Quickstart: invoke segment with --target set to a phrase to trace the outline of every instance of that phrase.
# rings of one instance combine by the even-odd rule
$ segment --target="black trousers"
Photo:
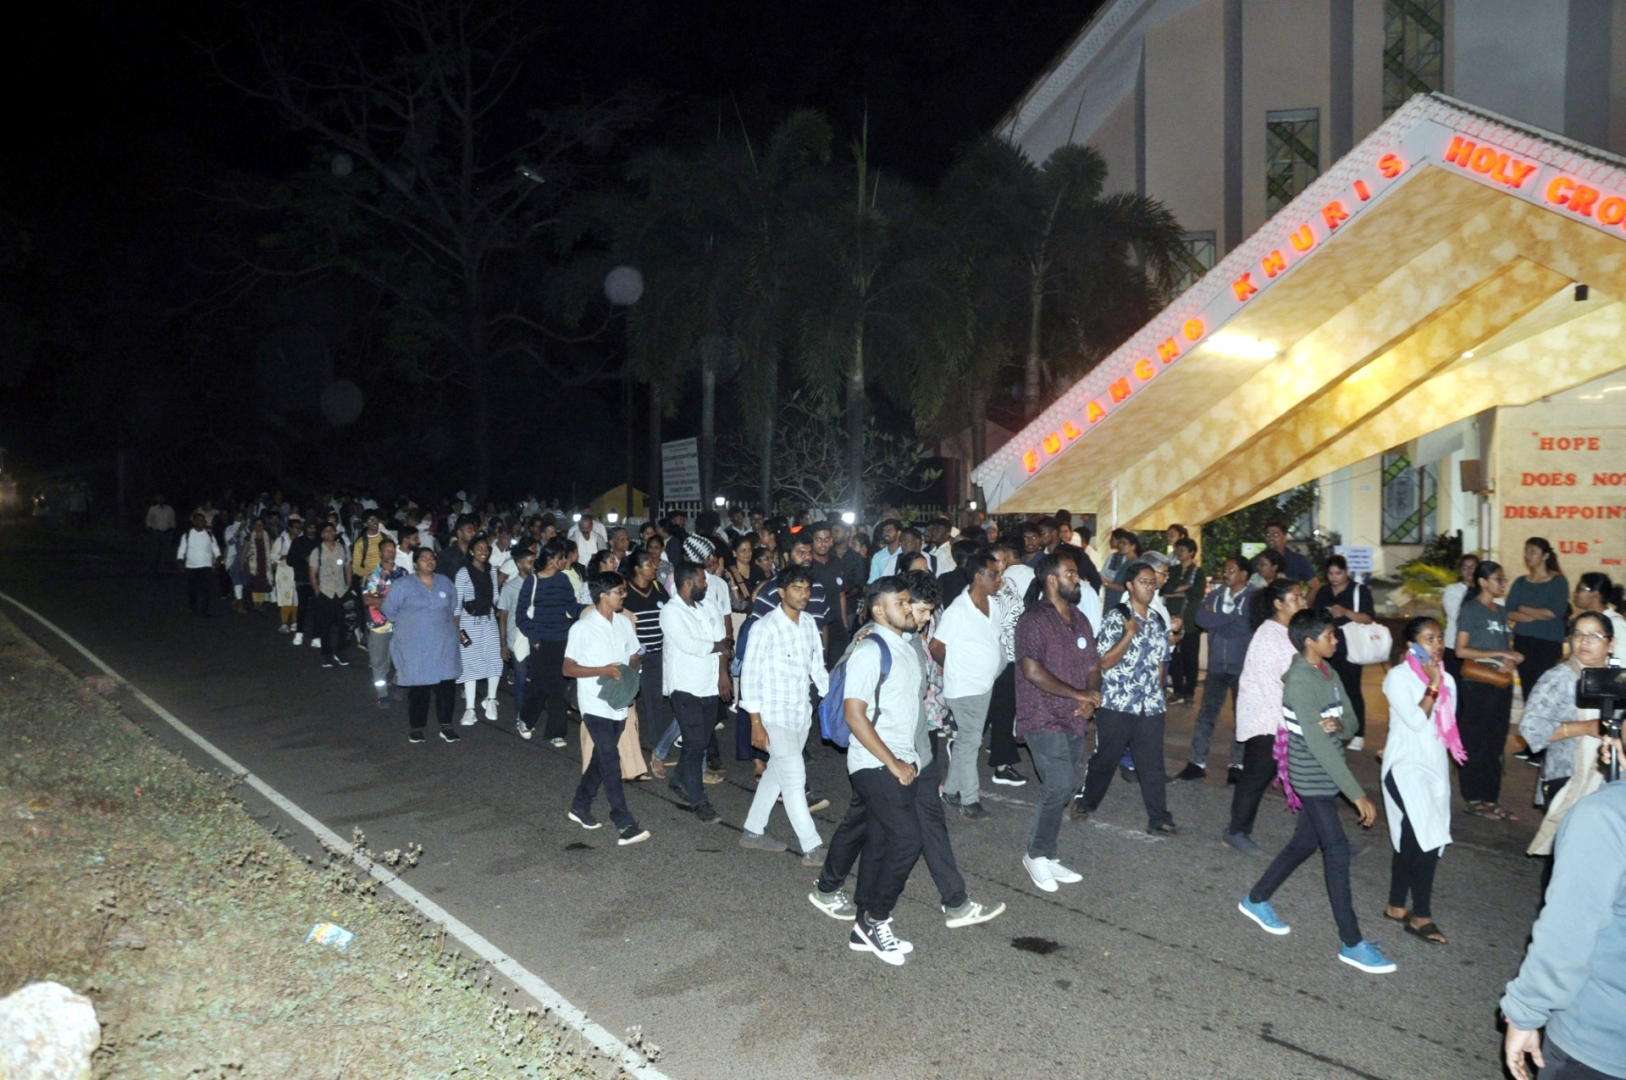
[[[1518,667],[1519,683],[1527,700],[1539,678],[1562,660],[1563,642],[1553,641],[1521,635],[1517,637],[1514,647],[1525,657]]]
[[[942,774],[943,748],[934,732],[932,759],[924,764],[914,784],[915,807],[920,827],[921,851],[945,907],[956,908],[966,903],[965,881],[957,866],[947,830],[943,803],[936,793]],[[817,882],[819,891],[829,893],[841,888],[858,860],[869,831],[869,810],[855,785],[848,810],[829,841],[827,855]]]
[[[346,622],[342,598],[336,598],[317,593],[312,596],[312,633],[321,639],[323,657],[328,658],[338,657],[347,651],[350,637],[348,626]]]
[[[1336,655],[1328,662],[1341,680],[1346,696],[1348,710],[1352,710],[1357,722],[1355,737],[1364,737],[1365,721],[1364,695],[1362,689],[1362,666],[1351,663],[1346,657]]]
[[[434,699],[437,722],[443,728],[450,728],[453,723],[453,714],[457,688],[455,681],[448,679],[436,684],[408,686],[408,715],[411,730],[421,731],[426,727],[431,695]]]
[[[638,697],[640,737],[648,742],[646,749],[652,749],[665,734],[671,721],[662,689],[663,675],[663,655],[658,649],[644,654],[640,672],[640,688]]]
[[[153,544],[152,551],[151,569],[154,576],[158,576],[169,569],[177,547],[174,542],[175,530],[155,530],[148,530]]]
[[[673,691],[671,703],[682,737],[683,744],[675,776],[668,784],[679,791],[690,805],[698,809],[709,806],[709,801],[704,791],[703,774],[709,738],[713,735],[716,715],[717,696],[697,697],[682,691]]]
[[[1460,701],[1457,713],[1459,730],[1468,761],[1459,766],[1459,788],[1464,801],[1499,801],[1505,749],[1510,726],[1512,687],[1499,688],[1466,679],[1459,683]]]
[[[1228,832],[1251,835],[1262,799],[1277,774],[1277,767],[1274,756],[1275,735],[1267,734],[1252,737],[1245,741],[1242,774],[1233,793],[1231,819]]]
[[[210,567],[187,568],[185,572],[189,610],[193,615],[208,616],[214,584],[214,569]]]
[[[548,739],[565,737],[567,733],[567,707],[564,676],[562,670],[566,642],[534,641],[530,644],[531,651],[525,662],[526,683],[522,719],[533,728],[545,705],[548,717],[543,735]]]
[[[916,784],[904,786],[885,768],[877,766],[848,774],[856,797],[862,800],[869,814],[854,900],[860,911],[876,922],[888,919],[921,852],[922,838],[916,803]]]
[[[1442,850],[1424,851],[1419,845],[1392,774],[1385,778],[1385,788],[1403,815],[1401,827],[1401,847],[1394,852],[1391,863],[1391,881],[1388,906],[1407,910],[1407,897],[1411,897],[1410,914],[1420,917],[1431,917],[1431,900],[1434,878]]]
[[[1016,664],[1007,664],[994,684],[985,725],[989,732],[990,746],[989,764],[991,768],[1017,765],[1021,759],[1014,731],[1016,704],[1015,690]]]
[[[315,592],[308,582],[296,582],[296,599],[297,603],[296,622],[296,629],[299,633],[313,636],[310,625],[312,614],[312,600]]]
[[[1103,800],[1125,749],[1130,748],[1137,764],[1137,773],[1150,829],[1173,821],[1166,804],[1166,776],[1163,750],[1165,714],[1145,716],[1098,708],[1095,714],[1096,748],[1089,760],[1084,781],[1083,797],[1086,808],[1093,811]]]
[[[1175,694],[1188,697],[1194,695],[1198,684],[1199,659],[1201,635],[1195,627],[1188,627],[1176,648],[1170,668],[1171,686]]]

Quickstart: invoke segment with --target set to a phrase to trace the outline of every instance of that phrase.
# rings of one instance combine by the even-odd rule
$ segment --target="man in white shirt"
[[[813,583],[808,569],[792,564],[778,575],[780,605],[753,625],[742,667],[741,705],[751,719],[751,746],[769,752],[769,762],[760,778],[739,844],[750,850],[783,852],[787,845],[764,835],[773,806],[782,797],[785,811],[803,849],[803,865],[822,866],[824,847],[808,808],[803,750],[811,725],[810,684],[821,697],[828,691],[828,676],[823,663],[823,643],[814,618],[807,610]]]
[[[207,526],[207,519],[203,511],[193,511],[191,529],[183,536],[177,549],[176,558],[186,576],[189,610],[193,616],[208,618],[211,595],[215,587],[214,570],[221,562],[221,550],[214,536]]]
[[[175,542],[176,517],[173,507],[169,505],[163,495],[159,493],[147,511],[145,525],[149,535],[153,554],[152,563],[153,576],[157,577],[162,572],[167,554]]]
[[[999,639],[1004,612],[996,597],[1004,581],[995,557],[979,553],[968,557],[963,568],[969,585],[947,609],[930,645],[933,656],[944,668],[944,699],[954,717],[953,753],[943,787],[943,799],[959,806],[961,819],[979,821],[989,816],[981,804],[978,763],[994,685],[1006,664],[1006,654]]]
[[[630,621],[619,616],[626,596],[625,580],[618,574],[609,573],[597,575],[587,583],[593,608],[582,615],[569,630],[562,671],[565,677],[577,679],[578,704],[593,745],[592,758],[576,790],[568,817],[587,830],[598,829],[601,823],[590,813],[592,804],[602,784],[621,847],[649,839],[649,831],[641,829],[626,804],[617,745],[623,731],[628,710],[625,704],[613,705],[606,701],[598,680],[604,678],[620,682],[626,668],[641,668],[638,639]]]
[[[584,511],[567,534],[567,538],[577,546],[579,564],[586,568],[593,554],[608,546],[608,539],[604,526],[596,521],[591,511]]]
[[[903,636],[918,630],[905,580],[891,575],[877,580],[866,589],[866,600],[875,630],[851,652],[846,663],[844,713],[851,735],[847,764],[854,795],[868,810],[866,841],[859,865],[855,898],[857,917],[848,939],[853,951],[870,951],[892,966],[902,965],[913,946],[895,937],[891,929],[892,910],[922,849],[921,831],[912,785],[916,784],[925,720],[920,704],[923,673],[916,649]],[[882,649],[890,660],[883,680]]]
[[[728,692],[726,672],[722,664],[728,649],[723,628],[707,602],[710,588],[704,568],[684,561],[674,569],[675,600],[663,606],[658,619],[663,638],[663,692],[669,697],[682,737],[681,756],[669,786],[691,808],[702,823],[713,824],[720,820],[704,792],[703,773],[707,745],[714,733],[718,700]]]

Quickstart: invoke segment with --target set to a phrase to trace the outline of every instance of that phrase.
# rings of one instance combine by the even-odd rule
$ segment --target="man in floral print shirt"
[[[1157,573],[1150,564],[1137,559],[1124,568],[1125,598],[1105,611],[1098,637],[1102,672],[1102,704],[1095,714],[1097,744],[1088,766],[1079,809],[1085,815],[1097,809],[1111,783],[1113,772],[1127,746],[1140,766],[1137,770],[1148,818],[1148,833],[1171,835],[1179,833],[1166,803],[1163,745],[1165,722],[1164,671],[1171,652],[1166,623],[1150,604],[1157,590]]]

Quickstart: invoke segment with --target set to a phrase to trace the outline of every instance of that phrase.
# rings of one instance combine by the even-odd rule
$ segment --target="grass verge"
[[[201,772],[153,741],[106,697],[118,692],[111,679],[78,680],[6,619],[0,622],[0,879],[0,997],[36,979],[55,979],[92,998],[104,1028],[95,1075],[227,1078],[606,1077],[623,1071],[519,994],[492,987],[491,972],[447,945],[443,929],[373,888],[336,857],[314,866],[257,825],[234,795],[235,779]],[[304,942],[313,923],[334,922],[356,934],[347,951]]]

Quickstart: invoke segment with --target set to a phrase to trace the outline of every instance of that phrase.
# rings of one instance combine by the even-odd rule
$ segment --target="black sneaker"
[[[685,791],[678,784],[672,783],[668,783],[669,790],[672,794],[677,805],[680,809],[689,810],[695,809],[694,805],[691,804]]]
[[[423,729],[414,729],[409,732],[409,743],[417,745],[422,745],[425,741],[425,735]]]
[[[940,798],[947,806],[956,807],[960,806],[960,795],[946,792],[940,792]]]
[[[620,831],[617,842],[619,846],[626,846],[640,843],[649,839],[651,834],[646,830],[634,825]]]
[[[1240,781],[1243,771],[1241,767],[1237,766],[1230,766],[1227,770],[1227,786],[1236,786]]]
[[[992,777],[993,783],[1009,786],[1023,786],[1027,781],[1026,777],[1013,766],[1006,765],[998,767],[993,772]]]
[[[336,666],[332,660],[323,660],[321,666],[325,669],[330,669]]]
[[[1200,781],[1206,779],[1206,771],[1205,767],[1188,762],[1180,772],[1174,775],[1171,779],[1185,781]]]
[[[341,657],[335,656],[333,663],[340,667],[345,667],[349,666],[349,661]]]
[[[442,727],[440,730],[440,738],[447,743],[455,743],[460,741],[461,737],[454,727]]]
[[[595,830],[601,827],[601,823],[589,811],[579,811],[571,810],[568,814],[569,819],[587,830]]]
[[[1126,765],[1120,763],[1119,768],[1120,777],[1127,783],[1134,783],[1138,782],[1136,770]]]
[[[710,804],[706,803],[695,807],[694,812],[698,820],[703,824],[715,824],[721,821],[720,816]]]
[[[990,816],[979,802],[962,804],[959,809],[960,818],[971,821],[984,821]]]

